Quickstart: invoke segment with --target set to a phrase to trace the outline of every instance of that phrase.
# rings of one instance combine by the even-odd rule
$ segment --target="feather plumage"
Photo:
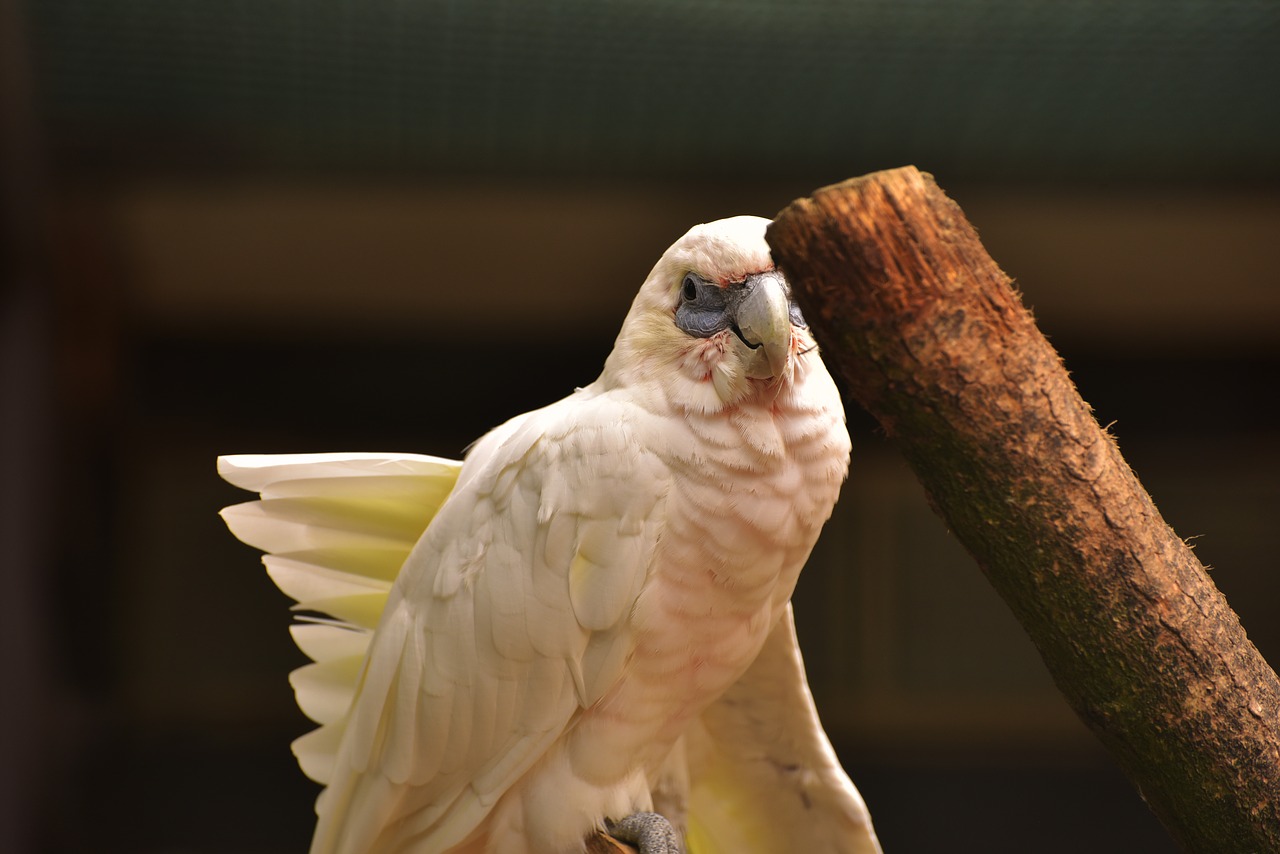
[[[674,321],[684,275],[719,288],[782,286],[768,257],[761,219],[737,218],[694,228],[665,254],[640,290],[599,380],[561,401],[511,420],[478,440],[462,464],[428,457],[368,454],[222,458],[220,472],[262,498],[223,511],[235,535],[266,551],[270,577],[306,611],[329,614],[294,627],[295,640],[314,662],[291,676],[301,708],[322,726],[294,743],[303,771],[329,786],[320,798],[313,852],[576,852],[593,827],[659,803],[681,828],[689,806],[694,845],[742,839],[725,820],[759,808],[778,779],[758,769],[784,766],[804,769],[781,794],[818,804],[828,831],[805,830],[791,811],[765,850],[878,850],[864,809],[821,734],[790,629],[788,596],[845,476],[849,446],[838,396],[805,329],[776,314],[747,329],[784,329],[786,338],[767,341],[772,376],[761,380],[761,351],[730,323],[703,322],[690,334]],[[786,295],[775,290],[761,311],[786,313]],[[780,841],[793,832],[828,846],[810,849]],[[716,794],[740,771],[748,791]]]

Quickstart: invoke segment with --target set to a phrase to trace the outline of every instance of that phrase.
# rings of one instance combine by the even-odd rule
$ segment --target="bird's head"
[[[764,235],[769,219],[741,216],[695,226],[666,251],[641,287],[623,326],[605,373],[622,382],[658,382],[671,402],[686,410],[710,413],[744,402],[756,394],[774,396],[793,381],[800,358],[815,347],[800,312],[791,298],[789,285],[773,264]]]

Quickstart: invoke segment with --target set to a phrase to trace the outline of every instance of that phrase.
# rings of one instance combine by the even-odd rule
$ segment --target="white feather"
[[[353,688],[362,663],[363,656],[356,657],[336,658],[303,666],[290,672],[289,681],[295,692],[298,705],[307,716],[317,723],[324,724],[335,723],[347,714],[353,698]]]
[[[235,536],[248,544],[270,553],[288,553],[311,550],[348,549],[401,549],[407,553],[416,538],[398,526],[370,524],[370,520],[355,516],[348,521],[341,510],[329,504],[301,499],[265,499],[223,508],[222,516]],[[421,528],[427,526],[424,518]]]
[[[332,778],[337,751],[346,727],[341,721],[336,723],[318,728],[294,740],[291,745],[291,749],[299,763],[301,769],[307,777],[322,784],[327,784]]]
[[[295,624],[288,630],[301,651],[314,661],[321,662],[345,658],[362,658],[368,648],[369,634],[332,625],[318,624]]]
[[[391,582],[340,571],[287,557],[266,554],[263,559],[269,576],[281,591],[298,602],[304,602],[332,598],[338,596],[377,593],[385,597],[391,587]]]
[[[236,486],[253,492],[262,492],[281,482],[373,475],[406,475],[438,481],[454,481],[461,464],[456,461],[424,455],[353,452],[338,453],[261,455],[253,454],[225,455],[218,458],[218,473],[226,480]]]
[[[302,610],[331,614],[336,620],[303,616],[295,640],[316,663],[294,672],[298,703],[322,728],[298,740],[294,751],[306,773],[330,786],[318,801],[313,853],[410,852],[507,854],[580,851],[584,833],[658,801],[681,813],[686,802],[695,808],[690,825],[712,841],[766,842],[763,850],[878,850],[864,808],[836,763],[807,696],[793,635],[771,633],[847,468],[848,445],[838,395],[804,330],[790,330],[792,358],[774,381],[748,380],[745,362],[753,354],[729,332],[699,340],[678,329],[672,319],[685,273],[724,285],[772,268],[761,219],[746,217],[695,227],[660,259],[635,300],[600,379],[562,401],[513,419],[477,441],[464,464],[409,454],[225,456],[218,470],[262,499],[225,509],[227,524],[241,538],[275,555],[267,559],[269,574]],[[768,831],[751,841],[723,819],[748,812],[743,826],[762,823],[773,790],[819,808],[794,838]],[[705,794],[736,774],[739,791],[716,801]],[[780,780],[766,772],[779,763],[805,772]],[[781,820],[789,831],[802,819],[794,809]],[[738,752],[725,739],[757,742]]]
[[[690,780],[690,843],[701,854],[733,854],[744,851],[802,851],[808,854],[879,854],[880,848],[865,804],[840,765],[823,730],[806,681],[790,604],[754,663],[726,694],[710,706],[685,738]]]
[[[390,822],[407,834],[428,831],[443,849],[458,842],[476,826],[500,796],[560,735],[586,693],[579,664],[595,631],[617,651],[593,655],[593,688],[614,682],[626,660],[627,632],[614,630],[644,578],[652,546],[591,519],[609,509],[641,519],[654,515],[661,492],[649,481],[656,469],[636,470],[640,455],[628,453],[627,408],[606,396],[589,399],[579,397],[521,418],[541,420],[538,431],[517,423],[477,443],[459,479],[465,484],[444,506],[406,564],[370,650],[368,667],[333,782],[345,792],[335,803],[364,801],[361,791],[375,779],[400,781]],[[325,814],[318,829],[316,851],[342,836],[342,845],[361,851],[348,825],[331,824]],[[598,562],[579,580],[581,619],[575,613],[569,566],[577,553],[591,553]],[[627,487],[629,493],[609,495],[603,507],[593,485],[602,474]],[[523,534],[542,546],[521,550],[506,546]]]
[[[315,662],[289,674],[299,706],[308,717],[325,725],[294,741],[293,750],[305,775],[322,783],[330,782],[372,630],[381,617],[392,582],[412,547],[451,490],[462,464],[420,455],[359,453],[355,454],[235,455],[218,458],[218,473],[237,486],[261,492],[263,499],[226,508],[221,513],[234,535],[269,553],[263,558],[271,579],[304,610],[323,612],[339,619],[296,624],[290,630],[297,645]]]

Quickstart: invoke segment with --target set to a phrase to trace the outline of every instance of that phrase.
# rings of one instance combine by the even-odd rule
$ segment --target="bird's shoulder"
[[[472,500],[508,500],[515,488],[534,488],[555,507],[548,509],[582,511],[588,509],[566,495],[555,495],[557,485],[579,490],[593,482],[622,481],[612,485],[628,495],[656,489],[668,473],[664,464],[667,438],[657,417],[624,391],[588,386],[547,406],[518,415],[479,438],[467,454],[458,487],[460,493],[470,493]]]

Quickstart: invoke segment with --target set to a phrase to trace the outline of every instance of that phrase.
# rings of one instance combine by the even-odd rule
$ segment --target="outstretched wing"
[[[690,779],[689,810],[689,847],[691,854],[728,854],[732,852],[812,852],[816,854],[879,854],[880,848],[865,804],[840,765],[821,726],[805,676],[795,631],[791,604],[770,635],[757,659],[736,684],[702,714],[700,721],[685,735]]]
[[[456,487],[407,561],[371,645],[332,782],[322,801],[313,851],[399,851],[418,844],[425,850],[446,850],[475,833],[500,796],[561,736],[577,712],[595,702],[618,679],[630,647],[629,612],[645,581],[657,534],[667,476],[665,467],[635,439],[634,410],[603,395],[580,394],[518,418],[483,438],[469,455]]]
[[[309,619],[290,627],[296,643],[314,662],[289,674],[299,707],[321,727],[294,741],[293,749],[305,775],[323,784],[329,781],[362,661],[394,580],[409,553],[455,484],[462,462],[421,455],[354,453],[350,454],[234,455],[218,458],[218,473],[232,484],[261,494],[261,499],[227,507],[221,515],[237,538],[268,553],[262,558],[274,583],[298,603],[295,610],[332,615],[332,619]]]

